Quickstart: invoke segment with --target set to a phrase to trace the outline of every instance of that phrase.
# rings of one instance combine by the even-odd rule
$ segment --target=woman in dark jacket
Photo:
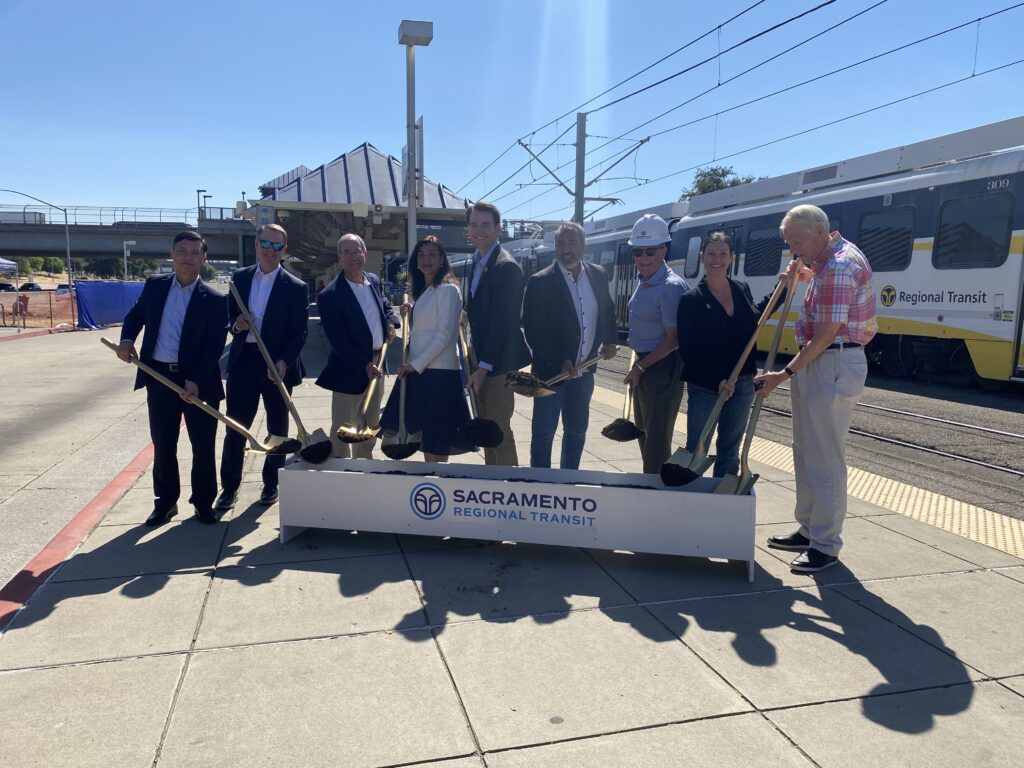
[[[754,396],[753,377],[757,370],[753,354],[748,357],[734,388],[727,380],[754,331],[769,296],[755,306],[748,284],[728,277],[733,258],[732,241],[725,232],[712,232],[705,239],[700,254],[706,277],[681,298],[677,313],[678,351],[684,362],[682,379],[688,383],[686,451],[695,452],[698,440],[720,392],[724,390],[730,393],[719,415],[716,448],[717,457],[712,471],[715,477],[739,473],[739,449]]]

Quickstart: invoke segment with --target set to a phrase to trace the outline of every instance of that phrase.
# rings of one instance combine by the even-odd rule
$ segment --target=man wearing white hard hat
[[[667,223],[656,214],[646,214],[635,223],[628,243],[632,248],[635,266],[639,275],[637,286],[629,302],[629,345],[636,354],[636,361],[623,382],[634,387],[634,422],[646,434],[639,438],[644,473],[658,474],[670,455],[672,433],[685,387],[681,379],[682,361],[675,351],[677,347],[677,310],[680,299],[688,288],[684,280],[667,267],[666,259],[670,237]]]

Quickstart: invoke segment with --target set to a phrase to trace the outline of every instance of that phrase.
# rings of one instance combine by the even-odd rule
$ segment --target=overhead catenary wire
[[[703,122],[813,83],[936,39],[1022,7],[1024,2],[1020,2],[981,16],[955,25],[843,66],[734,105],[650,134],[646,139],[653,139],[671,132]],[[609,141],[587,152],[588,155],[601,149],[616,140],[640,141],[627,135],[652,121],[647,121],[616,137],[607,137]],[[621,151],[617,151],[592,166],[599,167],[617,157]],[[659,118],[691,102],[698,97],[694,97],[659,115]],[[859,15],[875,7],[875,5],[856,14]],[[559,170],[564,166],[556,166],[555,171]],[[745,71],[751,71],[760,64]],[[715,88],[698,95],[703,95]],[[766,59],[762,64],[772,59]]]
[[[492,161],[457,190],[457,195],[489,169],[511,150],[517,146],[519,140],[523,140],[555,124],[560,120],[575,113],[592,102],[618,88],[695,44],[709,35],[735,21],[764,3],[767,0],[758,0],[728,19],[718,24],[666,55],[591,98],[574,108],[551,120],[547,123],[521,136],[518,140],[514,141]]]

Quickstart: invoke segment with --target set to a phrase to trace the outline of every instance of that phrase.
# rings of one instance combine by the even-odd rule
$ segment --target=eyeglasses
[[[663,246],[657,246],[659,247],[647,248],[632,248],[632,255],[636,258],[644,256],[656,256]]]
[[[264,239],[260,239],[259,242],[260,247],[267,249],[271,249],[276,252],[280,252],[286,247],[286,243],[277,243],[269,241]]]

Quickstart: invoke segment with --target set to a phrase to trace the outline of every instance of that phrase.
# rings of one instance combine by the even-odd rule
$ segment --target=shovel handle
[[[543,382],[545,387],[557,384],[570,378],[572,374],[568,372],[563,372]],[[584,370],[595,364],[601,360],[602,356],[599,355],[583,362],[576,366],[577,370]]]
[[[460,323],[458,340],[462,349],[462,353],[466,363],[467,371],[473,364],[470,355],[470,351],[467,343],[463,326]],[[478,418],[478,409],[475,395],[472,388],[466,386],[469,402],[470,414],[472,419]]]
[[[254,324],[250,329],[261,354],[288,410],[295,422],[299,437],[304,445],[309,443],[309,438],[300,417],[283,381],[278,373],[276,365],[269,353],[259,331]],[[238,305],[242,313],[246,315],[250,314],[246,305],[239,293],[233,280],[229,284],[230,293]]]
[[[359,407],[358,420],[359,426],[363,431],[366,427],[366,413],[368,409],[370,401],[378,382],[378,377],[370,380]],[[383,366],[388,344],[386,336],[377,356],[376,365],[377,369]]]
[[[265,452],[270,449],[264,445],[243,426],[220,412],[196,396],[192,395],[177,384],[139,360],[135,359],[131,362],[144,372],[162,384],[178,394],[184,396],[193,404],[214,418],[240,433],[261,451]],[[101,336],[100,341],[109,348],[116,351],[119,346]]]
[[[622,418],[626,420],[630,419],[632,409],[633,391],[633,384],[627,384],[624,400],[623,413]],[[634,349],[631,353],[629,370],[632,370],[637,361],[637,354]]]
[[[406,387],[408,375],[404,373],[399,384],[399,427],[397,435],[399,442],[405,444],[407,437],[407,432],[405,422]],[[401,320],[402,324],[403,343],[402,348],[402,365],[405,366],[408,362],[411,325],[408,316],[403,316]],[[403,293],[402,301],[403,305],[407,302],[407,295]]]

